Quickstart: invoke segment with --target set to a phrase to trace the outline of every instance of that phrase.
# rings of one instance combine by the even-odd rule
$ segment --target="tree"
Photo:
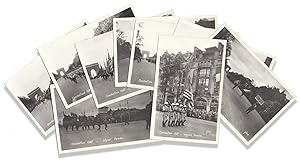
[[[32,112],[33,108],[34,110],[35,104],[35,103],[32,99],[22,96],[23,97],[18,97],[20,100],[29,111],[30,112]]]

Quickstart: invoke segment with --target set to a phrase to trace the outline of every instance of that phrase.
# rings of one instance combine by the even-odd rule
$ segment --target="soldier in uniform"
[[[177,126],[181,126],[183,120],[182,119],[182,114],[183,106],[184,105],[180,104],[178,110],[178,115]]]
[[[172,103],[170,106],[168,113],[169,118],[168,119],[168,126],[172,126],[173,118],[173,112],[175,104],[176,103]]]
[[[165,127],[167,122],[169,121],[169,114],[170,108],[171,108],[169,103],[167,102],[165,102],[163,107],[163,111],[162,109],[163,113],[162,126]]]
[[[175,111],[177,110],[176,104],[174,103],[172,103],[171,106],[170,114],[169,115],[170,125],[171,127],[175,126],[176,116],[175,112],[176,113]]]
[[[174,121],[173,126],[178,126],[179,116],[179,103],[175,103],[175,106],[173,114],[174,114]]]
[[[187,113],[187,106],[185,105],[183,106],[182,117],[182,126],[184,126],[185,121],[186,123]]]

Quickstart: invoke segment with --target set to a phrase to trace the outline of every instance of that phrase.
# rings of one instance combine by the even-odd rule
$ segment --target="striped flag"
[[[185,90],[183,93],[183,97],[187,100],[188,100],[188,104],[190,107],[194,107],[194,100],[192,92],[186,89]]]
[[[183,93],[183,97],[184,97],[190,101],[193,101],[193,96],[192,92],[186,89],[185,89]]]

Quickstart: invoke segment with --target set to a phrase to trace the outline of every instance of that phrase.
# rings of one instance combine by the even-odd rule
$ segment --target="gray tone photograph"
[[[199,39],[195,38],[177,37],[169,37],[159,36],[158,51],[159,60],[157,61],[155,86],[153,103],[154,102],[156,110],[153,109],[153,125],[153,136],[163,140],[182,139],[182,141],[209,143],[216,144],[217,140],[219,120],[219,114],[221,102],[220,95],[222,95],[222,85],[223,83],[225,51],[226,42],[222,40]]]
[[[150,127],[152,103],[152,91],[148,91],[130,98],[112,104],[101,108],[97,108],[92,98],[90,98],[68,109],[65,108],[54,86],[52,89],[54,108],[54,115],[58,148],[60,154],[95,149],[100,149],[114,146],[118,146],[149,142],[150,134]]]
[[[155,70],[155,66],[157,55],[157,49],[158,35],[172,35],[174,32],[179,19],[180,18],[174,17],[164,17],[158,18],[152,17],[154,18],[144,18],[136,19],[135,29],[134,36],[133,45],[134,49],[131,50],[131,56],[129,70],[128,78],[128,82],[127,86],[129,87],[147,89],[153,89],[154,83]]]
[[[257,57],[253,55],[245,45],[232,30],[229,29],[227,25],[223,25],[212,37],[214,39],[222,39],[227,40],[224,85],[222,111],[222,113],[228,126],[238,132],[237,134],[248,147],[267,127],[273,121],[286,109],[295,101],[295,97],[272,73],[266,66],[269,62],[267,58],[263,64]]]
[[[113,39],[113,33],[112,31],[100,35],[93,38],[81,41],[76,44],[76,48],[79,54],[81,60],[84,66],[84,71],[89,84],[96,103],[96,107],[101,107],[109,104],[115,101],[118,101],[140,93],[147,91],[133,88],[119,87],[115,87],[115,82],[114,78],[115,76],[114,72]]]
[[[82,64],[78,56],[78,53],[74,45],[76,42],[96,36],[112,30],[113,18],[118,17],[134,17],[131,7],[130,6],[121,9],[110,14],[109,15],[99,19],[94,22],[83,27],[79,29],[69,33],[45,45],[38,48],[40,54],[46,67],[50,74],[50,76],[58,91],[58,92],[63,99],[64,105],[68,108],[88,98],[91,94],[91,92],[86,78],[83,71]]]
[[[54,129],[50,129],[54,124],[52,110],[51,98],[50,91],[50,84],[52,83],[47,71],[40,57],[38,56],[21,70],[6,82],[5,85],[10,92],[20,104],[28,115],[36,125],[45,137]]]

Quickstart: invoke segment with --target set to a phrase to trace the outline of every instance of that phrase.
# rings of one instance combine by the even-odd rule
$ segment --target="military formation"
[[[165,102],[163,108],[163,113],[162,126],[165,127],[167,126],[172,127],[184,126],[185,122],[186,122],[187,114],[187,108],[189,108],[185,105],[177,103],[174,103],[170,104],[169,102]]]

